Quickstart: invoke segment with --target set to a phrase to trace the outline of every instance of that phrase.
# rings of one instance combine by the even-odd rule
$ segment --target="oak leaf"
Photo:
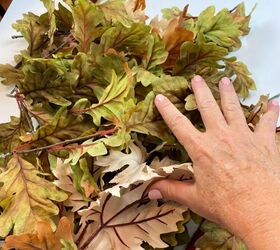
[[[36,224],[39,220],[44,220],[48,222],[53,226],[54,226],[53,218],[58,214],[58,207],[52,202],[55,201],[60,202],[67,199],[67,195],[63,192],[57,189],[54,184],[39,176],[41,173],[30,163],[16,155],[9,161],[6,171],[0,174],[0,181],[2,184],[0,188],[1,197],[13,197],[13,198],[10,204],[3,212],[0,216],[0,236],[3,237],[7,236],[11,231],[15,234],[30,232],[33,232]]]

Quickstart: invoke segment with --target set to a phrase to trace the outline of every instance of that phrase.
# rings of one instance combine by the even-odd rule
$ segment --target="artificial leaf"
[[[6,208],[0,216],[0,236],[3,237],[7,236],[11,231],[16,235],[21,233],[32,232],[34,231],[36,223],[41,220],[45,220],[54,226],[53,219],[59,212],[58,207],[52,202],[55,201],[60,202],[67,199],[67,195],[63,192],[58,190],[53,183],[50,182],[39,176],[41,173],[30,163],[16,155],[9,161],[6,171],[0,174],[0,182],[4,184],[0,187],[1,196],[8,197],[13,197],[9,207]]]
[[[125,8],[127,12],[130,19],[135,22],[145,22],[148,18],[145,14],[146,4],[146,0],[126,0],[125,3]]]
[[[5,244],[4,243],[3,250],[15,249],[13,248],[20,250],[26,250],[24,249],[33,250],[59,250],[63,249],[68,250],[77,250],[77,247],[75,245],[72,234],[72,226],[70,221],[66,217],[62,217],[59,222],[57,229],[55,233],[52,230],[51,226],[48,222],[42,221],[37,222],[36,227],[36,234],[23,234],[16,236],[15,235],[6,237]],[[63,241],[68,243],[69,248],[66,249],[61,246]]]
[[[64,4],[59,3],[58,6],[58,10],[55,10],[54,12],[56,19],[56,25],[58,29],[59,30],[63,31],[68,32],[71,30],[73,23],[73,18],[72,14],[67,8],[62,5]]]
[[[99,5],[99,9],[100,7],[104,14],[104,15],[107,20],[108,21],[114,23],[112,24],[120,23],[124,26],[126,27],[130,27],[132,22],[131,21],[125,8],[123,0],[107,0]]]
[[[77,0],[72,8],[73,17],[74,21],[74,28],[72,32],[72,33],[75,38],[79,43],[79,47],[78,47],[80,52],[87,52],[90,50],[90,46],[96,37],[98,33],[96,27],[103,22],[103,14],[100,12],[95,4],[91,3],[87,0]]]
[[[219,61],[224,59],[224,58],[228,53],[227,49],[221,47],[212,42],[208,43],[199,44],[191,42],[185,42],[181,47],[180,51],[180,55],[176,66],[173,71],[173,75],[185,75],[194,74],[199,67],[210,66],[215,68],[219,68],[223,67],[219,64]]]
[[[0,64],[0,77],[3,78],[1,81],[2,84],[7,85],[14,85],[19,83],[24,77],[22,71],[9,64]]]
[[[25,95],[26,97],[42,99],[46,99],[51,103],[58,105],[65,106],[72,104],[67,100],[73,93],[73,88],[76,84],[78,78],[76,74],[66,71],[68,70],[59,62],[52,60],[38,59],[30,60],[23,66],[24,80],[19,83],[18,86],[20,93]]]
[[[182,213],[186,210],[183,206],[172,203],[166,203],[158,207],[156,202],[150,202],[146,204],[141,204],[144,198],[144,193],[147,188],[147,184],[142,184],[131,191],[124,193],[121,198],[112,196],[109,194],[102,195],[102,197],[98,203],[93,203],[89,209],[81,212],[83,224],[87,224],[78,246],[81,250],[93,247],[97,250],[102,249],[114,249],[118,250],[123,249],[142,249],[141,245],[144,240],[154,247],[165,247],[169,246],[160,239],[160,234],[175,231],[177,231],[176,221],[182,220],[183,218]]]
[[[73,171],[69,163],[63,163],[63,161],[54,156],[50,154],[49,157],[50,164],[52,172],[57,179],[53,183],[62,190],[69,194],[68,199],[64,202],[65,206],[70,207],[72,207],[72,211],[75,212],[87,206],[88,202],[88,201],[84,195],[74,185],[73,180]]]
[[[185,99],[186,103],[185,104],[185,109],[188,111],[192,111],[197,109],[198,108],[197,105],[194,94],[192,94],[188,95]]]
[[[227,48],[240,48],[241,42],[239,38],[242,34],[240,30],[240,24],[233,19],[228,9],[224,9],[220,11],[216,16],[215,13],[215,7],[211,6],[201,13],[198,18],[196,25],[196,32],[199,40],[202,38],[198,36],[202,36],[208,42],[213,42],[219,46]]]
[[[94,122],[98,127],[101,123],[101,119],[103,116],[106,120],[113,121],[120,116],[123,111],[123,106],[126,99],[130,91],[131,86],[128,77],[126,76],[119,81],[115,72],[112,70],[112,79],[111,83],[104,91],[97,104],[93,104],[89,109],[87,113],[92,116]]]
[[[146,49],[147,44],[146,37],[147,39],[149,34],[150,28],[142,23],[133,23],[130,28],[125,27],[121,25],[117,25],[112,27],[105,31],[101,38],[100,47],[101,51],[105,53],[112,48],[118,51],[123,51],[129,54],[134,55],[143,55]]]
[[[51,46],[53,43],[54,39],[54,35],[56,31],[56,20],[54,12],[55,8],[55,6],[54,1],[50,0],[41,0],[43,3],[48,12],[48,19],[49,23],[48,36],[50,40],[49,42],[49,46]]]
[[[47,30],[47,27],[40,25],[39,20],[39,16],[29,12],[28,14],[24,14],[22,20],[18,20],[14,25],[13,23],[13,28],[18,32],[20,32],[28,43],[29,44],[28,51],[29,55],[33,57],[37,57],[41,56],[42,49],[46,40],[45,34]]]
[[[165,49],[165,47],[163,43],[160,39],[158,35],[155,33],[154,33],[149,37],[148,44],[148,48],[146,54],[144,55],[143,62],[143,67],[148,70],[152,70],[155,66],[163,64],[166,60],[168,56],[168,52]]]
[[[155,136],[169,142],[173,141],[173,137],[169,133],[166,125],[156,110],[154,104],[153,104],[155,96],[154,92],[150,92],[143,101],[139,102],[136,106],[132,104],[128,103],[129,108],[125,114],[123,121],[125,129],[129,132],[131,131]]]
[[[40,127],[37,131],[32,134],[30,134],[20,137],[25,142],[32,143],[33,146],[42,146],[57,143],[69,139],[76,138],[82,135],[85,131],[90,130],[93,126],[88,122],[86,122],[82,116],[75,116],[70,114],[66,107],[61,107],[57,112],[53,118],[49,123],[45,125]]]
[[[237,76],[233,82],[234,85],[236,90],[240,97],[246,98],[248,96],[249,92],[249,90],[255,90],[256,88],[255,82],[254,81],[251,77],[251,73],[249,71],[247,67],[244,63],[236,61],[234,62],[228,62],[230,61],[226,62],[226,69],[227,69]]]
[[[241,250],[247,250],[247,248],[243,242],[238,238],[233,235],[225,229],[213,223],[207,221],[206,220],[201,227],[202,231],[205,233],[201,238],[197,240],[195,244],[199,249],[204,250],[211,250],[215,249],[222,250],[232,249]]]

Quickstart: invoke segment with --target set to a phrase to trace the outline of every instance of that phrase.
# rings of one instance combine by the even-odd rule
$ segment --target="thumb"
[[[151,200],[160,199],[165,199],[174,201],[187,206],[191,208],[191,204],[195,204],[196,196],[196,191],[194,183],[183,182],[181,181],[164,179],[157,182],[151,186],[148,195]]]

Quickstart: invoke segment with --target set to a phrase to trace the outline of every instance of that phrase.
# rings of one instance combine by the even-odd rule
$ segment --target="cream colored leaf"
[[[186,103],[185,104],[185,109],[188,111],[192,111],[197,109],[197,105],[194,94],[192,94],[188,95],[185,99]]]
[[[154,201],[147,203],[142,203],[147,200],[147,196],[146,192],[149,183],[147,182],[130,191],[125,192],[121,198],[112,196],[109,194],[102,194],[100,201],[100,205],[94,202],[90,208],[80,212],[82,218],[81,222],[83,225],[79,235],[81,239],[78,246],[80,250],[90,249],[101,250],[105,249],[124,250],[129,249],[138,250],[143,249],[141,245],[143,241],[148,242],[153,248],[163,248],[169,246],[162,241],[160,235],[166,233],[177,231],[177,222],[184,219],[182,215],[186,208],[181,205],[170,202],[160,206]],[[83,236],[80,235],[83,230]]]
[[[52,163],[51,164],[52,168],[52,172],[57,179],[53,183],[58,187],[68,193],[69,193],[69,195],[68,199],[64,202],[64,205],[68,207],[72,207],[72,212],[75,212],[81,209],[86,206],[87,206],[88,202],[85,201],[82,195],[78,192],[74,186],[71,176],[73,173],[69,164],[66,164],[62,162],[62,160],[51,155],[49,155],[49,158]]]

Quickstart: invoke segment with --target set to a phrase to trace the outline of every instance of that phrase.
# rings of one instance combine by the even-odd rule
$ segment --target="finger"
[[[166,123],[181,144],[185,147],[187,151],[191,151],[192,146],[193,147],[194,143],[198,141],[198,136],[199,138],[200,133],[192,124],[189,119],[182,114],[165,96],[161,95],[157,95],[155,101],[156,106]]]
[[[239,99],[237,95],[230,79],[225,77],[220,81],[220,85],[221,103],[224,116],[228,124],[229,125],[233,125],[242,126],[248,128],[245,117],[240,104]]]
[[[195,96],[199,111],[200,111],[203,121],[206,127],[206,129],[209,128],[213,128],[217,129],[217,127],[225,126],[226,122],[219,107],[210,90],[203,78],[199,76],[195,76],[192,81],[192,86]]]
[[[274,140],[275,136],[276,128],[279,115],[279,103],[277,100],[273,100],[269,102],[268,106],[268,110],[261,118],[255,129],[255,133],[257,133],[268,138],[270,138]]]
[[[162,199],[171,200],[187,206],[191,208],[196,202],[196,193],[195,184],[193,183],[189,183],[180,181],[172,180],[164,179],[166,180],[161,180],[152,185],[148,194],[150,199],[153,200],[158,199]]]

